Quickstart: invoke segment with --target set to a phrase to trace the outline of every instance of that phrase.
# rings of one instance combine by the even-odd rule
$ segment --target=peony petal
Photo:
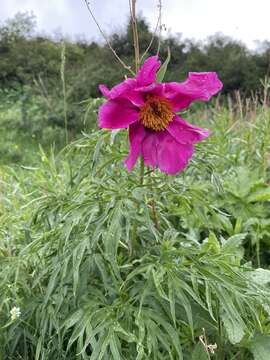
[[[216,73],[215,72],[193,73],[191,72],[185,82],[179,83],[173,82],[165,84],[165,95],[171,102],[173,106],[173,111],[178,111],[190,105],[190,103],[196,100],[208,101],[211,97],[221,90],[222,86],[223,86]]]
[[[129,130],[130,149],[129,154],[124,163],[129,171],[131,171],[135,164],[138,158],[141,154],[142,144],[143,139],[145,135],[145,129],[143,125],[139,122],[130,125]]]
[[[110,95],[112,99],[123,96],[127,93],[133,90],[137,85],[137,83],[135,79],[131,79],[129,78],[124,81],[118,84],[111,89],[110,94]]]
[[[183,119],[178,116],[175,116],[172,121],[168,125],[166,130],[174,137],[176,141],[182,144],[191,144],[199,142],[203,140],[208,136],[209,136],[209,132],[208,130],[193,126],[194,125],[190,124]]]
[[[145,165],[153,167],[157,167],[158,166],[157,149],[158,145],[158,141],[157,132],[155,132],[147,130],[146,135],[143,141],[142,148],[142,153],[145,164]]]
[[[160,66],[160,62],[157,56],[152,56],[147,59],[142,66],[137,74],[136,78],[129,78],[115,86],[110,90],[103,84],[99,85],[99,88],[102,94],[109,99],[114,100],[112,99],[123,98],[128,99],[134,105],[139,107],[144,104],[144,98],[143,96],[145,92],[155,95],[162,95],[164,86],[160,84],[159,85],[155,84],[156,80],[156,75],[157,71]]]
[[[131,79],[129,78],[115,86],[110,90],[104,85],[103,84],[99,85],[99,88],[102,94],[106,97],[110,99],[124,98],[130,100],[134,106],[142,106],[144,103],[143,96],[139,93],[141,92],[136,91],[137,83],[136,79]]]
[[[154,82],[156,82],[156,78],[157,78],[156,74],[161,64],[161,62],[159,61],[157,56],[150,56],[144,63],[141,67],[136,77],[139,86],[142,86],[149,85]]]
[[[108,89],[106,85],[102,84],[100,84],[99,87],[99,89],[103,96],[107,98],[110,98],[110,90]]]
[[[179,172],[184,170],[186,167],[193,154],[193,148],[192,144],[181,144],[176,141],[168,132],[166,131],[158,133],[159,140],[158,153],[158,166],[160,170],[170,175],[174,175]]]
[[[173,175],[185,169],[193,153],[193,149],[192,144],[182,144],[177,142],[173,136],[165,130],[160,132],[149,132],[145,137],[143,141],[142,150],[143,157],[146,165],[153,167],[159,167],[161,171],[162,171],[168,174]]]
[[[134,90],[144,94],[142,96],[146,94],[160,96],[164,96],[164,84],[156,83],[152,83],[152,84],[145,86],[138,87]]]
[[[114,129],[127,128],[131,124],[139,120],[139,113],[137,109],[131,104],[129,100],[120,98],[118,99],[108,101],[100,107],[98,117],[99,123],[99,127],[104,128],[110,129]]]
[[[135,90],[130,92],[126,93],[124,97],[129,100],[132,104],[138,107],[142,106],[145,102],[142,94],[141,93],[136,91],[136,88]]]

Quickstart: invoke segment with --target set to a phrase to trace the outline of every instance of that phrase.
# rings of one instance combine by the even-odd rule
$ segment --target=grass
[[[47,152],[53,147],[56,154],[66,145],[67,137],[66,129],[71,140],[81,137],[82,132],[88,132],[96,126],[96,111],[103,99],[91,99],[78,103],[73,103],[66,109],[66,100],[61,102],[61,94],[43,94],[39,88],[45,85],[41,81],[41,85],[34,83],[33,87],[27,86],[16,87],[14,90],[0,89],[0,164],[4,165],[17,164],[32,165],[39,161],[39,148],[40,144]]]
[[[1,166],[0,241],[0,353],[3,359],[64,359],[117,360],[170,359],[267,360],[270,349],[270,299],[269,243],[270,233],[269,149],[270,123],[270,112],[267,106],[250,105],[204,107],[183,116],[212,130],[211,137],[197,146],[197,153],[186,171],[175,177],[166,176],[157,171],[145,175],[143,185],[139,179],[139,166],[129,175],[121,163],[127,153],[127,137],[125,132],[91,131],[72,143],[57,154],[41,151],[32,166]],[[10,311],[14,306],[19,307],[22,314],[12,321]],[[218,345],[212,354],[208,345]]]

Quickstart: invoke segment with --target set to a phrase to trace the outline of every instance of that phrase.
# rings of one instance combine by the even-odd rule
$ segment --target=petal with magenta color
[[[193,148],[192,144],[182,144],[177,142],[168,132],[164,131],[165,132],[156,133],[159,139],[158,152],[157,151],[158,159],[158,166],[162,172],[164,172],[170,175],[174,175],[181,171],[183,171],[186,167],[193,154]]]
[[[204,72],[200,73],[190,72],[188,78],[185,82],[179,83],[173,82],[165,84],[165,94],[166,98],[170,100],[173,106],[173,111],[178,111],[189,106],[191,102],[196,100],[207,101],[214,95],[223,87],[222,83],[215,72]]]
[[[141,67],[136,77],[137,83],[138,81],[138,86],[144,86],[149,85],[152,83],[156,82],[157,76],[157,71],[159,68],[161,64],[161,62],[159,61],[157,56],[150,56],[144,63]]]
[[[142,146],[142,153],[145,165],[149,166],[154,168],[158,166],[157,150],[158,144],[158,140],[157,133],[152,131],[147,131]]]
[[[199,142],[203,140],[207,137],[209,136],[209,131],[205,129],[197,127],[191,124],[190,124],[183,119],[178,116],[174,116],[173,120],[169,123],[166,130],[172,135],[177,142],[184,144],[191,144]]]
[[[99,124],[99,128],[115,129],[126,128],[131,124],[139,120],[139,113],[137,108],[133,106],[129,100],[121,98],[117,99],[108,101],[100,107],[98,116]]]
[[[192,144],[182,144],[177,142],[173,136],[165,130],[166,131],[154,132],[149,132],[145,137],[143,141],[142,148],[142,153],[146,166],[157,167],[162,171],[170,175],[174,175],[179,172],[185,169],[193,153],[193,149]]]
[[[102,84],[100,84],[99,87],[99,89],[103,96],[109,99],[110,97],[110,91],[106,85]]]
[[[124,163],[129,171],[131,171],[135,164],[138,158],[141,154],[142,144],[143,139],[145,135],[145,129],[143,125],[139,122],[130,125],[129,130],[129,136],[130,144],[129,149],[129,154]]]
[[[123,98],[127,99],[131,101],[133,105],[137,106],[141,106],[144,102],[143,97],[140,93],[141,92],[136,91],[137,86],[137,82],[136,79],[126,79],[126,80],[120,83],[115,86],[110,90],[104,85],[103,84],[99,85],[99,90],[101,91],[102,95],[106,97],[111,100],[119,98]]]

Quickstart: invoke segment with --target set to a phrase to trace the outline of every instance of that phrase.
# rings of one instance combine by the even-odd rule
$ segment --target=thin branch
[[[217,344],[208,344],[208,343],[205,330],[206,329],[202,328],[203,332],[203,334],[199,336],[199,339],[203,346],[204,346],[205,352],[206,350],[208,360],[211,360],[211,355],[209,354],[215,354],[215,350],[217,349]]]
[[[135,74],[132,70],[130,66],[126,65],[122,59],[118,56],[116,52],[111,45],[107,36],[102,29],[99,24],[90,7],[90,4],[88,0],[84,0],[88,10],[100,33],[104,39],[107,45],[112,52],[113,54],[120,64],[134,76],[135,76]]]
[[[148,52],[152,45],[155,39],[156,34],[157,36],[158,29],[160,29],[162,27],[161,22],[161,15],[162,5],[161,0],[158,0],[158,17],[157,21],[152,37],[148,46],[141,57],[141,61]]]
[[[157,55],[159,55],[160,48],[161,44],[161,40],[162,26],[162,0],[159,0],[158,4],[159,12],[159,18],[160,20],[159,25],[159,29],[158,42]]]
[[[135,65],[136,73],[137,73],[139,68],[140,62],[139,43],[138,31],[137,27],[136,14],[136,0],[129,0],[130,11],[131,17],[132,26],[133,38],[134,47],[135,57]]]

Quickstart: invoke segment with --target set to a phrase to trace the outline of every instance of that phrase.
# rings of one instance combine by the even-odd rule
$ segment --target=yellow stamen
[[[160,97],[156,96],[150,96],[140,110],[140,120],[145,127],[155,131],[159,131],[164,130],[173,119],[174,115],[170,101],[165,98]]]

